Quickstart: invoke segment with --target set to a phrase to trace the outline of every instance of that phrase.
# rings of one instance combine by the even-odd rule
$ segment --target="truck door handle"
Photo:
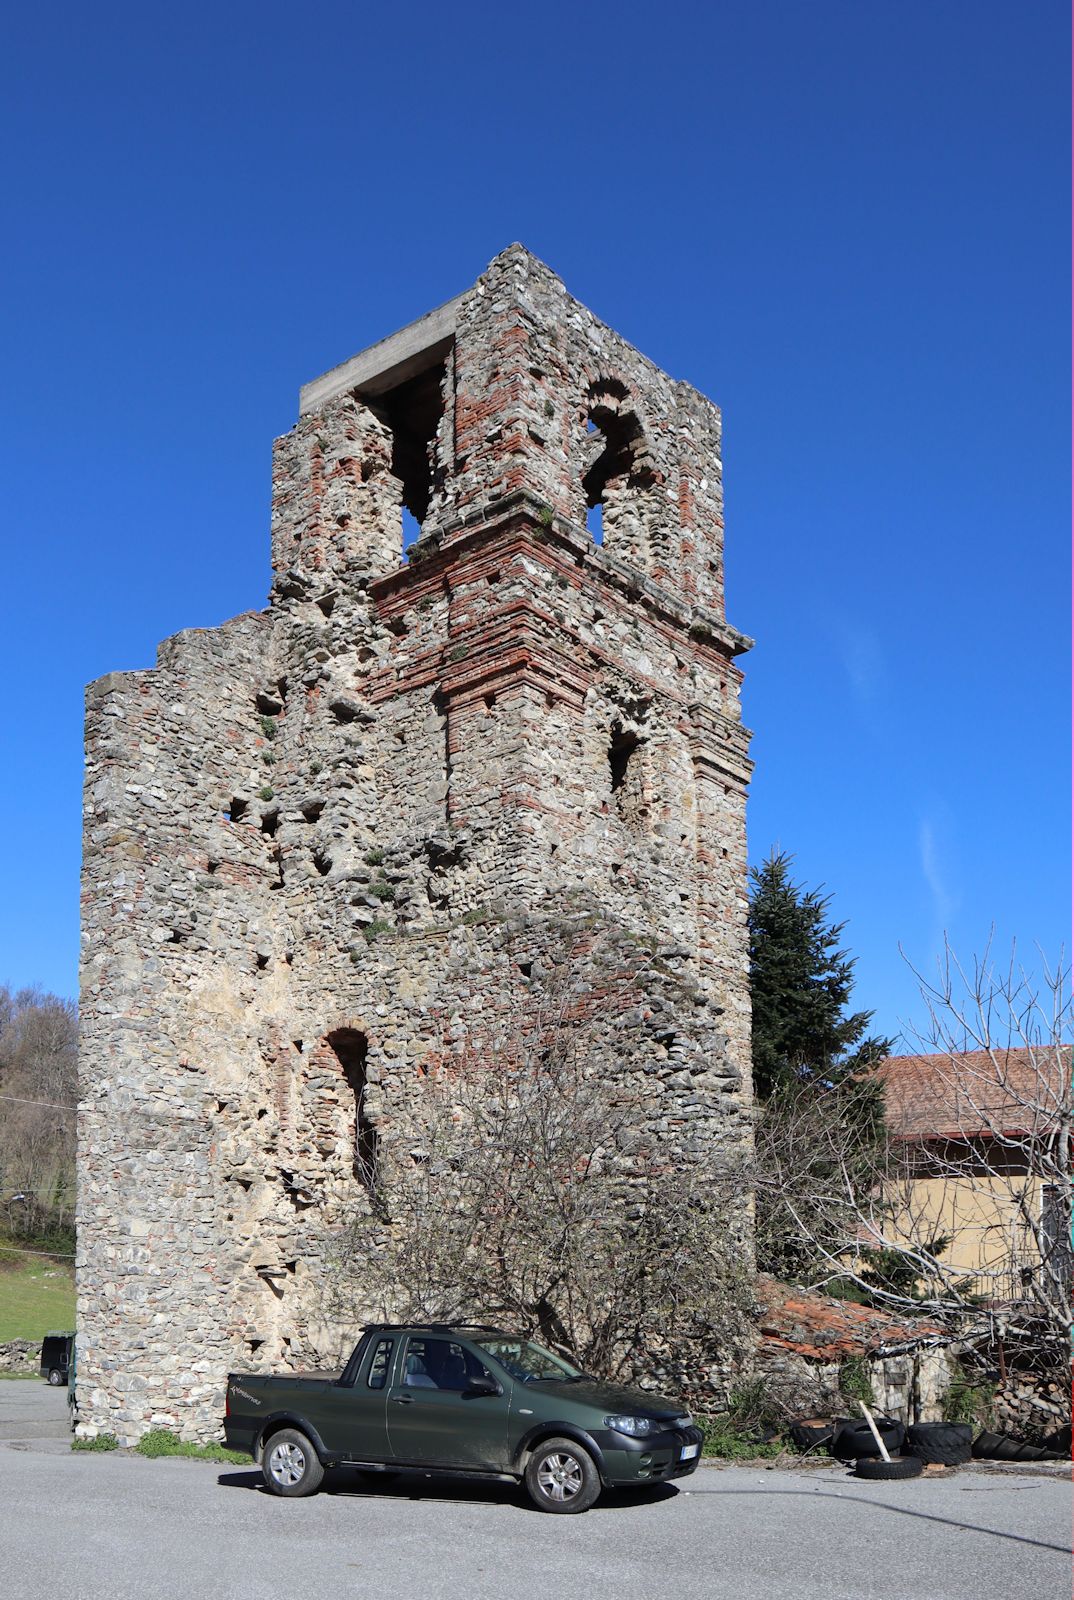
[[[393,1403],[404,1405],[408,1405],[413,1403],[413,1398],[408,1395],[393,1395],[389,1397]]]

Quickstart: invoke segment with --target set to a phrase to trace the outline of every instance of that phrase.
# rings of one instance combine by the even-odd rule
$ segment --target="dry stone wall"
[[[607,1023],[607,1068],[645,1081],[652,1126],[674,1154],[726,1167],[749,1144],[750,1112],[744,811],[750,769],[735,658],[750,642],[724,621],[720,413],[692,388],[667,377],[570,297],[549,268],[513,245],[451,309],[451,329],[422,350],[419,326],[328,376],[273,457],[273,587],[267,610],[166,641],[152,671],[110,674],[87,690],[78,1258],[80,1430],[132,1438],[157,1425],[200,1439],[217,1434],[226,1371],[330,1363],[351,1334],[324,1315],[324,1241],[370,1202],[361,1166],[378,1139],[402,1136],[424,1063],[464,1044],[477,1019],[496,1012],[505,960],[537,965],[549,941],[599,928],[652,952],[651,975]],[[595,953],[582,981],[620,994]],[[403,556],[403,507],[420,523],[420,536]],[[603,506],[603,545],[587,531],[587,507]],[[748,1250],[748,1210],[734,1248]]]

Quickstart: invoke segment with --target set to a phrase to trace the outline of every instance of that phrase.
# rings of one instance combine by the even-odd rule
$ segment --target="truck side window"
[[[419,1337],[411,1337],[408,1341],[402,1382],[405,1386],[413,1388],[430,1388],[462,1392],[471,1376],[490,1376],[485,1367],[459,1344],[446,1339]]]
[[[378,1341],[375,1347],[371,1358],[367,1380],[367,1386],[371,1389],[382,1389],[385,1385],[390,1364],[394,1340],[386,1338]]]

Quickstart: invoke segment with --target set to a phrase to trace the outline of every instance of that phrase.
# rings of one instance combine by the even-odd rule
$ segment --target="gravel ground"
[[[404,1476],[370,1490],[346,1471],[327,1475],[325,1492],[304,1501],[280,1501],[264,1492],[255,1471],[182,1460],[146,1460],[127,1453],[71,1454],[66,1441],[64,1394],[27,1382],[0,1383],[0,1532],[4,1593],[20,1600],[160,1600],[206,1596],[252,1600],[342,1595],[366,1600],[498,1600],[534,1592],[565,1600],[606,1591],[618,1600],[723,1600],[800,1600],[1006,1600],[1068,1600],[1071,1593],[1071,1484],[1054,1471],[974,1470],[886,1485],[857,1481],[835,1463],[803,1470],[704,1466],[681,1487],[660,1486],[644,1496],[607,1496],[583,1516],[558,1518],[536,1513],[511,1487]]]

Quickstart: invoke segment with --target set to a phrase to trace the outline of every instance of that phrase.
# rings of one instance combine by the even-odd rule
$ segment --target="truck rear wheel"
[[[271,1435],[265,1444],[262,1453],[262,1474],[267,1487],[274,1494],[286,1497],[302,1497],[315,1493],[322,1482],[324,1471],[311,1441],[299,1429],[285,1428]]]

